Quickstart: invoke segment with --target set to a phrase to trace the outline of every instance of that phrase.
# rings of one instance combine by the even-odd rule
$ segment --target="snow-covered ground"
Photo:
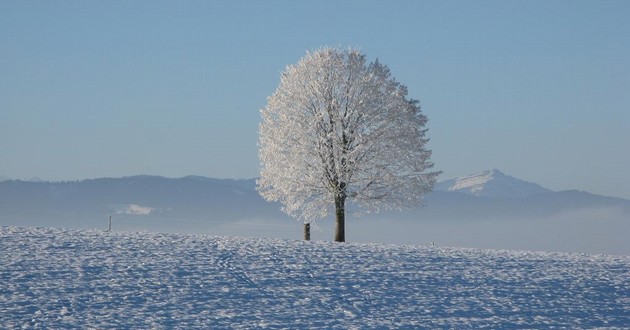
[[[170,234],[106,232],[4,226],[0,231],[0,328],[57,329],[75,328],[86,329],[127,328],[131,329],[196,328],[214,329],[221,328],[247,329],[256,328],[504,328],[630,328],[630,256],[615,256],[388,245],[317,242]]]

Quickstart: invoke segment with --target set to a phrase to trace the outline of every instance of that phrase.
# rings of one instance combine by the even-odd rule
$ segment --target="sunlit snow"
[[[139,215],[150,215],[154,210],[155,212],[155,208],[148,207],[135,204],[129,204],[119,208],[116,212],[118,214]]]
[[[630,257],[413,246],[292,241],[284,240],[145,233],[125,233],[35,228],[0,227],[0,328],[58,329],[67,328],[120,328],[139,329],[180,328],[229,328],[240,329],[263,328],[550,328],[630,327]]]

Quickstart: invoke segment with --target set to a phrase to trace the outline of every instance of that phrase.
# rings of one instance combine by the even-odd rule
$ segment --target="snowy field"
[[[379,328],[630,328],[630,257],[409,246],[319,242],[146,233],[127,233],[36,228],[0,227],[0,329],[95,329],[118,328],[122,329],[319,328],[359,329]]]

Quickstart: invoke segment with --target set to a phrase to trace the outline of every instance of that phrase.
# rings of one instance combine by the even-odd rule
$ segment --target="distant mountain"
[[[426,207],[412,213],[426,216],[433,219],[441,219],[445,221],[459,221],[489,219],[502,219],[506,221],[517,218],[522,219],[546,217],[587,210],[613,209],[621,213],[630,216],[630,200],[593,194],[584,191],[572,190],[555,192],[538,184],[526,181],[507,175],[496,169],[442,181],[437,184],[433,192],[426,196]]]
[[[507,175],[496,169],[482,172],[462,177],[450,179],[441,182],[436,185],[435,191],[444,191],[459,192],[480,197],[503,198],[522,198],[531,196],[551,193],[552,191],[541,186],[535,183],[525,181]]]
[[[39,177],[35,176],[26,180],[22,180],[20,181],[35,182],[40,182],[45,181]],[[0,176],[0,182],[13,180],[15,180],[7,176],[1,175]]]
[[[48,223],[63,227],[102,227],[102,223],[111,215],[121,223],[144,223],[144,227],[140,224],[136,227],[153,229],[161,226],[169,230],[178,231],[178,227],[186,228],[190,223],[203,224],[222,224],[245,219],[261,218],[286,219],[278,204],[268,203],[256,193],[254,179],[241,180],[217,179],[194,176],[173,179],[155,176],[131,176],[133,177],[92,179],[74,182],[42,182],[10,181],[0,182],[0,225],[10,220],[7,224],[18,225],[22,222],[27,224],[44,225]]]
[[[351,241],[415,244],[434,241],[453,246],[555,250],[563,251],[621,253],[630,254],[630,243],[625,236],[630,232],[630,200],[592,194],[577,190],[554,192],[535,183],[524,181],[505,174],[497,169],[439,182],[432,193],[426,194],[424,207],[400,211],[388,211],[358,219],[351,214],[347,216],[347,238]],[[106,229],[108,217],[112,216],[114,230],[201,233],[217,235],[288,238],[301,238],[301,223],[281,212],[281,204],[266,202],[255,190],[255,179],[232,180],[192,176],[180,178],[167,178],[155,176],[134,176],[121,178],[104,178],[70,182],[31,182],[15,180],[0,182],[0,225]],[[330,240],[333,228],[332,217],[318,221],[312,238]]]

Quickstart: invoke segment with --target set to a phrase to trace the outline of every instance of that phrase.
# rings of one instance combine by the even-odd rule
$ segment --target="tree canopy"
[[[407,88],[392,77],[389,69],[377,60],[368,64],[365,55],[355,49],[323,48],[306,54],[297,64],[288,66],[282,74],[279,87],[268,99],[268,104],[261,111],[262,120],[259,129],[259,156],[262,168],[257,187],[261,195],[268,200],[282,202],[284,212],[307,223],[335,212],[337,221],[335,241],[345,241],[344,224],[347,199],[358,206],[355,213],[376,212],[382,209],[401,208],[421,204],[425,193],[432,190],[439,172],[429,172],[433,165],[430,159],[431,151],[426,148],[427,118],[421,111],[419,101],[407,98]]]

